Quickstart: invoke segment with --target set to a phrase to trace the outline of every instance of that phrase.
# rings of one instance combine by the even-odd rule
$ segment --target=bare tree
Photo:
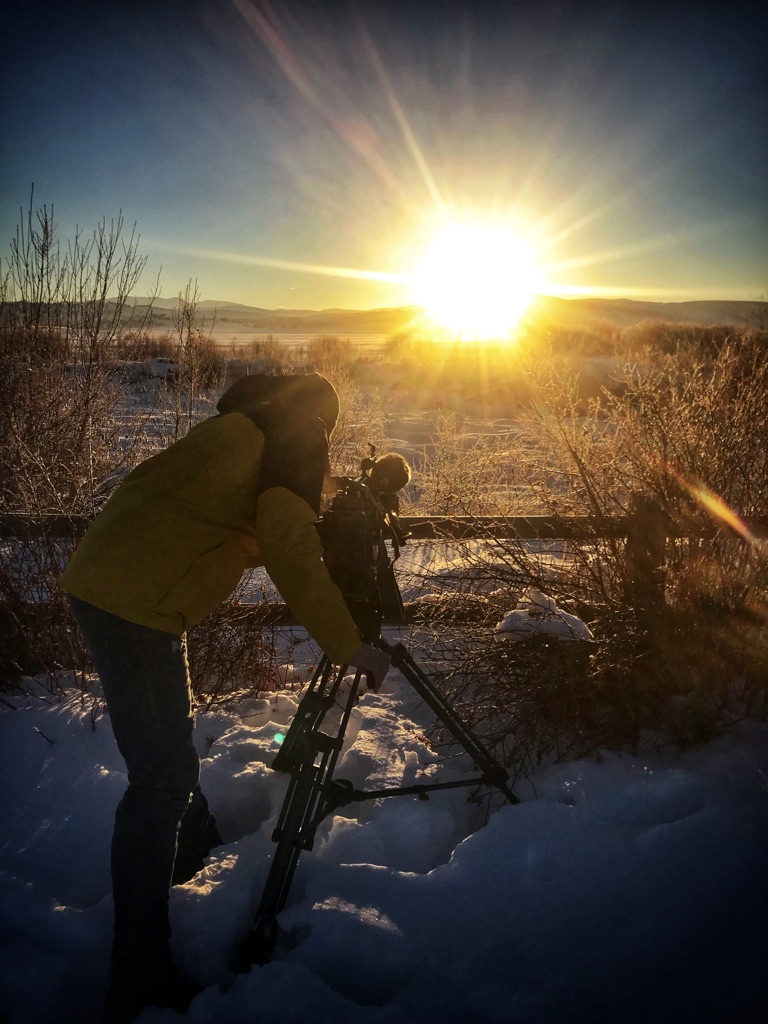
[[[23,213],[0,272],[0,501],[4,512],[17,513],[18,532],[0,551],[0,614],[3,624],[2,664],[26,671],[52,670],[67,656],[69,666],[83,663],[71,646],[76,644],[66,605],[55,581],[67,556],[67,544],[45,533],[50,514],[73,518],[93,516],[108,495],[107,482],[133,463],[136,432],[125,404],[116,349],[123,334],[145,330],[148,307],[139,314],[130,297],[146,266],[146,257],[139,254],[136,228],[126,238],[122,213],[108,223],[105,219],[89,234],[78,230],[67,244],[60,243],[52,207],[34,208],[34,189],[27,213]]]
[[[189,281],[179,297],[172,315],[174,331],[173,346],[176,371],[168,380],[168,401],[166,441],[173,442],[188,432],[192,426],[211,411],[212,404],[206,393],[219,388],[225,376],[226,366],[212,335],[215,319],[209,325],[201,321],[198,309],[200,294],[197,281]]]

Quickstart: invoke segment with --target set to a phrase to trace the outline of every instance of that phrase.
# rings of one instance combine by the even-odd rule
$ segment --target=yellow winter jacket
[[[87,530],[59,582],[64,591],[131,622],[179,635],[194,626],[232,593],[246,568],[264,566],[290,609],[333,662],[346,663],[360,645],[362,639],[340,592],[328,574],[315,524],[318,516],[307,501],[274,477],[259,476],[266,435],[247,414],[234,412],[201,422],[183,439],[139,465],[122,483]]]

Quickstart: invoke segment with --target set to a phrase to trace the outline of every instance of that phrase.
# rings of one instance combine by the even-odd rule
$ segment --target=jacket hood
[[[339,401],[337,393],[330,381],[318,373],[283,376],[256,374],[241,377],[223,393],[217,405],[218,412],[223,415],[257,405],[276,403],[286,403],[320,418],[325,425],[328,435],[334,430],[339,414]]]

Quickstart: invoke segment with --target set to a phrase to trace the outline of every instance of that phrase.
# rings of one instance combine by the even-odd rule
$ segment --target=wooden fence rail
[[[725,531],[736,538],[736,531],[714,521],[708,526],[682,528],[674,526],[657,506],[644,505],[632,514],[620,517],[566,516],[431,516],[402,516],[399,521],[414,539],[458,539],[487,538],[533,540],[581,540],[617,538],[626,538],[643,529],[650,518],[658,528],[660,522],[667,538],[713,537]],[[768,516],[745,520],[744,525],[754,539],[768,539]]]
[[[682,529],[674,527],[656,507],[648,505],[630,515],[619,517],[569,516],[401,516],[399,521],[414,540],[474,539],[479,538],[537,540],[587,540],[615,538],[626,538],[638,532],[643,533],[650,521],[669,538],[698,537],[712,537],[725,530],[735,537],[735,531],[715,521],[708,527]],[[90,522],[89,517],[54,515],[32,517],[10,513],[0,513],[0,539],[42,536],[74,540],[82,535]],[[768,516],[745,520],[745,526],[754,539],[768,539]]]
[[[620,517],[560,516],[431,516],[402,516],[399,522],[413,540],[464,540],[471,539],[566,540],[597,541],[603,539],[624,539],[624,600],[649,624],[663,611],[666,548],[668,539],[696,538],[707,539],[723,533],[736,539],[768,539],[768,516],[743,521],[743,532],[734,530],[732,526],[713,520],[709,524],[683,529],[672,524],[664,511],[651,499],[637,497],[629,515]],[[0,539],[41,537],[75,539],[85,531],[90,520],[86,517],[52,516],[33,518],[6,513],[0,515]]]

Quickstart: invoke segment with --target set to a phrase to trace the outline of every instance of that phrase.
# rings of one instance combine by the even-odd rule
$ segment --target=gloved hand
[[[352,667],[365,671],[369,689],[378,692],[390,666],[391,660],[390,655],[364,642],[348,662]]]

